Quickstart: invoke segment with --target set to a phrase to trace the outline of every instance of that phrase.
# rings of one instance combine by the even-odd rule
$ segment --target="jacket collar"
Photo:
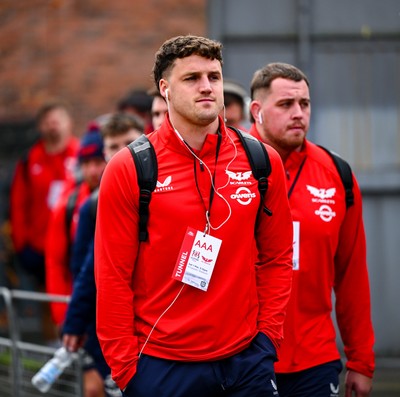
[[[164,146],[168,146],[171,150],[185,154],[191,157],[192,155],[182,140],[178,136],[171,124],[167,113],[162,124],[159,129],[155,131],[158,135]],[[211,154],[215,154],[217,144],[218,140],[218,134],[208,134],[203,145],[202,149],[199,151],[194,150],[195,154],[201,157]],[[222,119],[219,115],[219,132],[222,136],[222,142],[228,139],[227,136],[227,128]]]

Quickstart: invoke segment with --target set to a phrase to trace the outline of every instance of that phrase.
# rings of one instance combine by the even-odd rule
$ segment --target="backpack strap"
[[[67,236],[69,237],[71,233],[70,233],[73,216],[77,201],[79,192],[79,185],[77,185],[68,197],[66,206],[66,210],[65,223]]]
[[[146,135],[141,135],[139,138],[129,144],[128,147],[133,158],[136,169],[138,184],[140,190],[139,197],[139,242],[147,241],[148,235],[147,225],[149,216],[149,204],[151,199],[151,195],[155,188],[157,183],[158,169],[157,157],[153,146],[148,139]]]
[[[72,246],[73,243],[71,237],[71,226],[74,214],[78,199],[80,183],[78,183],[75,187],[74,189],[68,197],[66,207],[65,223],[67,240],[68,242],[68,258],[71,258]]]
[[[347,209],[354,204],[353,182],[352,171],[350,165],[341,157],[336,153],[320,145],[317,145],[322,149],[329,154],[333,161],[337,169],[345,190],[345,195],[346,207]]]
[[[89,198],[90,202],[90,215],[92,218],[92,219],[96,220],[97,211],[98,201],[99,192],[99,188],[97,188],[90,196]]]
[[[263,211],[268,215],[272,215],[272,212],[267,207],[263,206],[264,198],[268,188],[268,177],[271,172],[271,165],[268,153],[263,143],[251,135],[236,128],[230,126],[229,128],[233,130],[238,136],[245,150],[247,156],[254,176],[258,181],[258,188],[261,198],[261,204],[263,207]]]

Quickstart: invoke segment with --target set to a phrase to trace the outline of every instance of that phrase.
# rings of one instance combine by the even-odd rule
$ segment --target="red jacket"
[[[355,202],[346,212],[345,194],[342,182],[330,156],[323,150],[307,140],[301,152],[292,152],[284,164],[287,176],[287,185],[289,191],[299,171],[300,165],[305,161],[289,200],[292,211],[293,220],[299,228],[299,233],[295,233],[294,252],[299,241],[299,260],[293,273],[293,286],[284,328],[284,339],[279,352],[280,360],[276,364],[276,371],[282,373],[299,371],[340,358],[336,343],[335,329],[331,318],[332,306],[331,292],[333,287],[336,298],[336,315],[347,359],[347,367],[372,378],[374,367],[374,355],[373,351],[374,337],[371,318],[369,283],[366,259],[366,245],[362,214],[362,198],[357,182],[353,175]],[[261,139],[254,126],[250,132],[255,138]]]
[[[220,118],[222,140],[216,168],[217,135],[208,135],[202,149],[197,154],[205,165],[199,163],[175,133],[167,116],[160,129],[148,136],[156,150],[158,162],[158,185],[153,193],[149,210],[149,241],[138,244],[138,192],[136,171],[129,149],[123,149],[110,160],[102,178],[99,197],[95,247],[95,272],[97,287],[97,331],[104,355],[120,388],[124,388],[135,372],[139,352],[145,343],[144,353],[166,359],[188,361],[208,361],[228,357],[246,348],[259,330],[264,332],[277,347],[281,342],[283,321],[291,284],[292,228],[282,164],[279,156],[272,148],[268,148],[272,164],[272,173],[269,178],[269,188],[265,200],[266,206],[273,211],[273,217],[262,213],[254,236],[256,218],[259,207],[258,182],[248,173],[250,166],[236,133],[226,130]],[[224,197],[214,194],[211,209],[211,235],[223,241],[207,292],[187,285],[179,292],[183,284],[171,278],[187,226],[204,231],[213,175],[217,191]],[[229,171],[237,174],[235,178],[227,176]],[[260,253],[257,260],[256,243]]]
[[[43,142],[39,141],[30,150],[26,159],[18,162],[11,187],[10,210],[13,243],[16,251],[21,251],[24,247],[29,246],[40,253],[44,253],[45,237],[51,209],[57,201],[67,182],[72,182],[79,142],[78,138],[72,137],[63,152],[55,154],[46,153]]]
[[[72,244],[75,238],[76,231],[79,217],[79,209],[83,203],[90,194],[89,186],[83,181],[81,184],[70,189],[65,192],[51,214],[49,222],[45,248],[45,263],[46,285],[46,292],[50,294],[69,295],[72,293],[73,280],[70,265],[70,257]],[[61,325],[65,318],[67,308],[67,304],[63,303],[55,303],[50,303],[52,318],[57,325]],[[67,229],[67,221],[66,219],[68,199],[77,188],[77,194],[68,232]]]

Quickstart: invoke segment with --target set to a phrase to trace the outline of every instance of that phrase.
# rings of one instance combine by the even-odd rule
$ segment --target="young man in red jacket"
[[[44,287],[45,277],[44,262],[45,239],[50,213],[67,183],[73,183],[76,169],[76,158],[80,140],[72,135],[72,120],[66,104],[61,101],[51,101],[43,105],[37,113],[37,128],[40,135],[39,139],[28,152],[27,156],[20,160],[17,165],[11,188],[10,203],[11,231],[14,248],[19,262],[22,268],[37,279],[39,287]]]
[[[79,217],[79,209],[82,204],[99,185],[102,174],[106,164],[103,151],[103,141],[98,127],[94,125],[89,127],[89,131],[82,137],[78,153],[78,158],[82,177],[82,181],[75,186],[66,190],[63,194],[53,211],[50,219],[46,238],[45,255],[46,283],[46,292],[52,294],[69,295],[72,291],[72,283],[73,279],[70,264],[72,245],[74,241]],[[67,308],[67,304],[51,302],[50,306],[53,319],[56,325],[60,327],[64,321]]]
[[[291,287],[292,226],[281,159],[274,149],[267,148],[273,169],[268,179],[269,187],[262,204],[272,211],[272,216],[261,210],[257,181],[252,174],[248,158],[236,133],[227,128],[219,115],[223,106],[223,86],[221,44],[206,38],[188,35],[176,37],[166,41],[156,54],[154,77],[156,85],[167,102],[169,110],[160,128],[147,136],[155,149],[158,163],[158,182],[150,200],[147,241],[139,242],[139,193],[136,170],[130,151],[126,148],[116,154],[107,165],[100,187],[95,240],[95,273],[97,288],[97,333],[105,358],[111,368],[113,378],[126,396],[204,397],[221,396],[277,396],[273,365],[282,337],[283,322]]]
[[[255,73],[251,85],[252,100],[250,109],[254,122],[250,131],[253,136],[275,148],[283,160],[294,227],[293,286],[284,327],[284,341],[279,350],[279,361],[275,365],[278,383],[278,390],[281,397],[328,397],[339,396],[339,374],[342,367],[337,347],[334,326],[331,318],[332,304],[331,296],[333,287],[336,297],[336,315],[347,359],[346,396],[364,397],[370,394],[374,365],[374,355],[373,350],[374,336],[371,319],[369,283],[366,259],[366,245],[362,214],[362,204],[360,190],[353,174],[354,204],[347,209],[343,184],[331,157],[322,149],[305,138],[309,127],[311,106],[308,79],[300,70],[291,65],[273,62]]]

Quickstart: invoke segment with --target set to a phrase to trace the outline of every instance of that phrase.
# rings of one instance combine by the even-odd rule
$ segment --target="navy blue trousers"
[[[123,393],[124,397],[227,397],[279,397],[277,390],[273,364],[276,359],[276,352],[274,346],[265,334],[259,333],[254,339],[249,347],[240,353],[226,359],[210,362],[181,362],[161,359],[146,355],[142,355],[139,360],[136,373],[131,380]]]
[[[280,397],[339,397],[339,376],[343,368],[342,364],[340,360],[336,360],[302,371],[291,373],[282,373],[276,374],[277,383]]]

